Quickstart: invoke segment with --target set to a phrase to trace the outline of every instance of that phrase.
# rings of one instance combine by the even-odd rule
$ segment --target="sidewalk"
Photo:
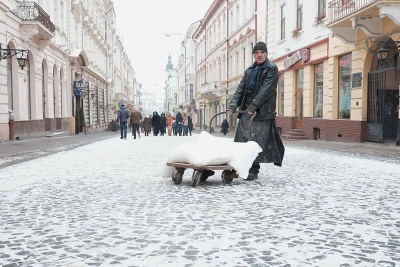
[[[320,140],[295,140],[283,139],[284,147],[295,147],[313,149],[326,150],[339,152],[341,153],[364,157],[370,157],[385,158],[390,160],[392,159],[400,162],[400,146],[396,146],[395,142],[391,143],[381,143],[367,142],[363,143],[345,142],[324,141]],[[218,128],[215,132],[212,133],[213,136],[224,137]],[[226,137],[230,138],[234,138],[235,133],[232,131],[227,133]],[[194,133],[200,133],[200,130],[195,130]]]
[[[8,141],[0,143],[0,169],[9,166],[29,160],[45,156],[62,151],[65,151],[91,143],[114,137],[119,135],[119,132],[112,132],[102,131],[86,134],[70,135],[66,135],[46,137],[38,137],[31,139]]]
[[[62,151],[65,151],[88,144],[110,138],[119,136],[119,132],[109,132],[105,131],[86,134],[82,134],[69,136],[64,136],[42,137],[33,139],[9,141],[0,143],[0,169],[9,166],[29,160],[45,156]],[[329,141],[312,140],[283,140],[284,144],[286,148],[293,147],[308,149],[314,149],[334,151],[348,155],[352,155],[364,157],[368,157],[383,158],[387,160],[392,160],[400,162],[400,148],[393,143],[374,143],[370,142],[362,143],[333,142]],[[225,136],[217,130],[217,132],[212,133],[213,136],[220,137],[234,138],[234,132],[230,132]],[[192,132],[199,135],[201,130],[197,129]]]

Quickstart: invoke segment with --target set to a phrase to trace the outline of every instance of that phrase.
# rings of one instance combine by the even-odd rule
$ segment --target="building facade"
[[[112,102],[115,98],[115,69],[117,58],[126,66],[127,71],[124,76],[127,87],[123,93],[133,100],[134,90],[134,70],[127,56],[115,55],[117,39],[115,27],[116,17],[111,0],[88,0],[22,1],[8,0],[0,2],[0,13],[3,23],[0,34],[1,51],[0,72],[1,89],[0,94],[0,140],[9,140],[62,133],[71,134],[107,129],[116,111],[116,105]],[[23,55],[26,59],[26,66],[22,69],[18,64]]]
[[[269,59],[277,64],[279,72],[277,103],[277,123],[283,136],[287,138],[301,136],[308,139],[361,142],[369,141],[388,142],[399,145],[400,136],[399,101],[399,45],[400,21],[398,13],[400,0],[315,0],[311,1],[299,0],[271,0],[267,1],[255,0],[215,0],[210,6],[192,37],[196,42],[195,101],[199,128],[204,127],[214,115],[224,111],[245,70],[254,61],[251,52],[255,42],[262,41],[267,43]],[[224,115],[214,121],[212,126],[219,126]],[[229,118],[231,126],[236,126],[236,117]]]

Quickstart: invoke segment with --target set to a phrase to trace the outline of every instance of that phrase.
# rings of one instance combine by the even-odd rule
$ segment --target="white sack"
[[[231,159],[227,164],[233,167],[240,177],[246,179],[248,175],[249,169],[251,168],[252,164],[262,150],[258,143],[254,141],[250,141],[246,143],[241,143],[233,142],[233,139],[231,139],[220,137],[215,137],[208,133],[204,131],[200,133],[199,142],[211,143],[217,147],[219,147],[229,152]]]
[[[161,176],[167,178],[172,176],[175,168],[170,166],[165,165],[168,162],[177,162],[188,163],[202,166],[207,165],[219,165],[226,164],[231,158],[231,157],[228,151],[217,149],[210,143],[198,142],[187,142],[179,145],[172,150],[167,157],[166,162],[164,162],[161,171]]]
[[[207,165],[218,165],[227,164],[233,167],[239,176],[246,179],[253,162],[262,150],[260,146],[256,142],[252,141],[245,143],[235,143],[232,139],[220,137],[215,137],[208,133],[209,132],[202,131],[197,141],[182,143],[172,150],[163,164],[161,173],[164,178],[172,177],[175,168],[166,165],[167,162],[180,162],[194,164],[202,166]]]

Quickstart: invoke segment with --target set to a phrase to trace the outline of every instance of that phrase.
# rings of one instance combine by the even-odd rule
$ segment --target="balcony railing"
[[[37,3],[30,1],[26,1],[22,2],[19,2],[19,6],[18,4],[17,9],[18,10],[13,13],[22,20],[25,21],[38,21],[46,27],[50,32],[54,33],[55,31],[55,25],[51,22],[50,17]]]
[[[328,6],[329,10],[329,23],[331,23],[347,16],[352,13],[370,5],[381,0],[334,0],[329,2]]]

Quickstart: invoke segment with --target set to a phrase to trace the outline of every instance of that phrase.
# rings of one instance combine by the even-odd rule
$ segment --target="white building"
[[[20,1],[8,0],[0,2],[0,15],[4,23],[0,33],[1,52],[0,69],[0,82],[2,86],[0,93],[0,140],[48,135],[57,132],[72,134],[76,132],[106,129],[116,108],[112,101],[115,99],[115,87],[124,84],[123,96],[133,101],[135,93],[134,89],[135,75],[130,61],[123,53],[115,54],[118,43],[116,39],[115,26],[116,17],[111,0],[90,0]],[[115,79],[115,68],[119,61],[125,69],[125,73],[121,71],[121,77],[125,74],[120,81]],[[18,67],[17,58],[26,54],[27,66],[22,69]],[[17,52],[16,56],[8,57]]]

